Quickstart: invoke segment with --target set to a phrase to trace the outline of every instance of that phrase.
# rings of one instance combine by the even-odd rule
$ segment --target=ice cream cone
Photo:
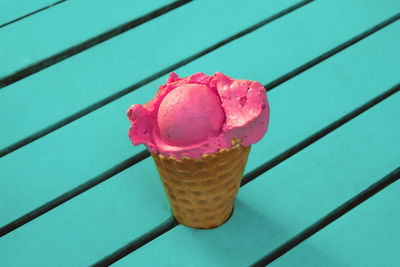
[[[172,212],[177,221],[182,224],[193,228],[208,229],[219,226],[228,220],[232,212],[235,198],[241,182],[242,177],[248,157],[250,146],[246,147],[243,146],[235,139],[231,149],[222,149],[213,154],[205,154],[199,159],[195,159],[184,157],[180,160],[171,157],[167,158],[160,154],[152,154],[170,203]]]
[[[127,113],[131,125],[128,134],[133,145],[144,144],[151,154],[156,164],[171,205],[172,212],[179,223],[196,228],[209,229],[223,224],[231,215],[235,198],[241,182],[251,145],[260,141],[267,131],[269,120],[269,106],[265,89],[260,82],[241,79],[234,79],[217,71],[212,77],[200,72],[187,77],[181,78],[172,72],[165,84],[160,86],[155,97],[144,105],[135,104],[130,107]]]

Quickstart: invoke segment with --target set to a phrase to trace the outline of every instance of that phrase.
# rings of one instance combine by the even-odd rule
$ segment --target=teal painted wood
[[[7,27],[0,29],[0,56],[2,64],[0,66],[0,79],[12,74],[22,68],[32,64],[57,53],[74,45],[78,44],[115,27],[146,14],[169,3],[174,2],[171,0],[153,0],[140,3],[136,1],[122,0],[86,0],[82,1],[69,1],[31,16],[25,19],[12,24]]]
[[[133,167],[5,236],[0,239],[0,250],[6,253],[11,266],[18,265],[30,260],[45,266],[57,263],[67,265],[85,263],[97,256],[97,260],[135,238],[146,228],[150,229],[169,217],[167,201],[163,192],[151,159],[146,159],[138,166]],[[358,44],[275,89],[269,93],[272,110],[276,110],[271,118],[271,128],[265,139],[267,142],[254,145],[251,154],[258,153],[257,157],[267,160],[280,152],[279,147],[284,149],[341,116],[395,83],[397,78],[396,74],[388,75],[398,61],[396,55],[397,43],[388,41],[393,39],[398,28],[387,28]],[[275,168],[264,178],[258,178],[243,189],[240,194],[254,184],[260,190],[277,187],[277,191],[272,194],[271,202],[290,206],[293,199],[281,200],[280,190],[290,196],[293,192],[285,189],[288,184],[298,181],[307,194],[318,189],[321,183],[311,184],[319,181],[317,177],[309,181],[299,176],[292,180],[285,180],[294,176],[270,174]],[[119,118],[124,106],[135,100],[132,93],[128,98],[123,98],[87,116],[83,120],[106,111],[116,115],[100,115],[95,122],[110,121],[103,129],[104,141],[98,140],[97,144],[106,142],[112,137],[113,142],[108,141],[116,151],[120,150],[118,139],[125,140],[125,133],[113,138],[110,129],[116,132],[123,127],[124,119],[113,125],[111,118]],[[350,173],[347,179],[339,180],[336,186],[353,190],[337,192],[338,200],[329,207],[340,202],[376,178],[384,166],[375,167],[367,161],[366,164],[372,168],[371,176],[353,180],[349,178],[358,171],[361,162],[355,162],[354,166],[357,170]],[[382,137],[388,144],[372,144],[371,148],[378,153],[388,150],[393,144],[390,136],[386,135]],[[234,219],[226,225],[236,225],[234,230],[240,234],[238,240],[247,243],[244,238],[247,233],[245,227],[238,227]],[[223,62],[224,57],[231,54],[217,51],[208,57],[211,62]],[[235,209],[244,212],[246,216],[254,215],[251,209],[240,199]],[[81,126],[86,125],[88,131],[81,136],[88,135],[96,124],[85,120]],[[258,192],[259,196],[252,200],[265,203],[265,192]],[[260,226],[266,221],[255,222],[249,221],[240,225]],[[219,236],[220,241],[211,245],[234,241],[225,236]],[[324,152],[325,146],[318,150],[326,157],[330,158],[333,152]],[[312,169],[321,162],[313,159],[308,161]],[[156,90],[154,85],[143,88],[152,94]],[[265,186],[258,184],[258,180],[277,183]],[[139,201],[135,196],[149,195],[150,199]],[[318,219],[310,210],[309,222]],[[386,52],[380,54],[370,54],[379,48]],[[349,88],[363,88],[363,95],[357,90],[349,90]],[[281,169],[296,170],[298,169],[285,165]],[[343,161],[359,155],[349,154]],[[264,255],[265,250],[260,249],[257,256]],[[250,74],[251,69],[246,69],[243,74]],[[309,109],[304,108],[304,102],[309,103]],[[330,148],[343,147],[335,143]],[[214,231],[201,232],[209,236]],[[82,147],[89,138],[79,143]],[[127,208],[127,203],[132,204],[133,209]],[[195,68],[194,63],[185,67]],[[310,195],[306,200],[314,202]],[[394,162],[387,162],[389,168]],[[208,242],[202,244],[211,248]],[[381,72],[376,73],[376,68],[380,68]],[[24,247],[19,246],[20,242],[24,242]],[[236,236],[231,231],[229,236]],[[155,216],[159,216],[157,224]],[[295,214],[300,218],[304,215]],[[289,110],[288,105],[294,105]],[[270,213],[264,213],[270,218]],[[275,228],[272,236],[277,232]],[[322,157],[319,153],[316,158]],[[62,252],[68,251],[68,255]],[[68,132],[65,137],[72,133]]]
[[[0,149],[20,140],[96,102],[141,80],[226,38],[298,2],[294,0],[274,1],[256,0],[250,5],[245,5],[239,0],[231,1],[228,9],[224,2],[208,0],[192,2],[171,12],[77,55],[14,84],[0,91],[0,114],[6,114],[0,118],[0,125],[8,125],[8,131],[0,136]],[[29,109],[30,112],[22,116],[20,109]],[[46,106],[38,106],[37,103],[46,103]],[[386,13],[376,17],[386,17]]]
[[[63,119],[116,92],[124,89],[194,53],[236,32],[289,5],[289,2],[278,1],[274,2],[263,1],[264,4],[274,4],[266,11],[261,7],[246,11],[239,0],[239,4],[232,6],[236,12],[228,15],[223,3],[212,14],[205,3],[207,12],[198,12],[203,2],[191,3],[168,14],[100,45],[29,77],[0,91],[0,112],[7,115],[2,118],[1,125],[7,124],[6,133],[0,136],[0,148],[3,148]],[[261,52],[250,54],[249,62],[266,61],[275,68],[263,68],[265,76],[270,77],[283,74],[291,69],[365,30],[394,14],[400,10],[400,4],[397,0],[389,1],[383,6],[379,0],[365,2],[360,0],[350,1],[319,1],[302,8],[282,22],[278,21],[257,31],[260,41],[252,46]],[[238,66],[243,59],[232,56],[229,63]],[[237,14],[250,14],[242,20],[237,19]],[[182,24],[188,14],[192,14],[190,21]],[[224,23],[218,23],[220,14],[224,14]],[[199,35],[193,35],[192,26],[198,30]],[[180,35],[171,35],[171,29],[175,29]],[[46,103],[46,107],[38,107],[37,103]],[[17,112],[22,109],[31,110],[27,113]],[[287,29],[286,24],[292,24],[294,29]],[[316,12],[321,12],[321,17],[315,18]],[[204,21],[209,22],[211,26],[205,26]],[[253,68],[254,63],[249,63],[248,67]],[[293,36],[289,37],[292,32],[298,32]],[[157,34],[160,30],[164,34]],[[136,49],[131,48],[134,43]],[[147,36],[153,36],[150,40]],[[213,31],[208,30],[212,27]]]
[[[122,114],[130,103],[143,103],[147,96],[138,95],[138,98],[128,98],[124,100],[124,104],[118,103],[113,106],[112,111],[101,112],[94,117],[84,118],[72,128],[66,128],[45,142],[40,141],[32,146],[33,150],[22,150],[17,156],[11,155],[1,161],[4,172],[8,174],[7,179],[3,179],[2,186],[4,192],[2,196],[4,200],[0,203],[10,203],[13,209],[3,206],[4,214],[2,218],[4,224],[53,198],[71,188],[104,171],[98,166],[104,166],[104,170],[125,159],[133,152],[137,152],[141,149],[130,147],[124,131],[120,131],[130,126]],[[222,53],[222,56],[216,59],[210,57],[209,62],[217,61],[224,62],[232,56],[228,53]],[[153,90],[149,94],[153,95],[157,85],[162,82],[161,80],[144,90]],[[99,128],[102,121],[111,121],[103,128]],[[15,168],[21,162],[25,162],[25,168]],[[104,151],[100,154],[98,146],[102,142]],[[93,139],[93,129],[98,129],[97,137]],[[59,177],[59,181],[55,184],[51,182],[54,177]],[[246,75],[251,75],[253,71],[248,68]],[[36,157],[41,153],[50,157]],[[65,146],[60,146],[60,140],[66,143]],[[238,47],[246,48],[245,44],[241,43]],[[47,164],[55,167],[50,169],[46,168]],[[249,44],[255,40],[249,39]],[[110,139],[116,140],[111,144]],[[65,162],[70,163],[65,166]]]
[[[196,230],[180,225],[117,262],[114,266],[177,266],[183,263],[187,266],[246,266],[254,262],[347,200],[397,167],[400,151],[392,148],[400,146],[400,119],[395,114],[400,114],[400,93],[397,93],[294,156],[256,179],[240,189],[233,215],[227,223],[214,230]],[[319,266],[307,264],[303,266]]]
[[[72,200],[66,205],[62,205],[48,213],[39,220],[34,220],[27,225],[7,235],[0,238],[0,257],[3,266],[86,266],[92,263],[157,225],[164,219],[170,217],[169,205],[162,186],[157,177],[157,171],[152,161],[146,160],[85,193],[78,196]]]
[[[25,147],[6,156],[0,160],[0,167],[5,175],[0,178],[0,198],[5,201],[0,204],[0,210],[5,210],[0,219],[1,226],[43,204],[70,189],[98,175],[143,149],[143,147],[137,147],[133,148],[127,136],[127,132],[129,128],[129,123],[125,114],[130,105],[134,103],[144,103],[153,97],[159,85],[165,82],[166,76],[129,95],[125,97],[123,101],[109,104],[113,107],[109,110],[107,106],[103,109],[90,114],[59,130]],[[63,93],[75,94],[74,100],[68,98],[59,103],[65,107],[65,101],[72,101],[66,106],[75,104],[89,96],[84,90],[78,92],[64,88],[65,92],[58,92],[61,100]],[[0,107],[7,105],[8,109],[12,108],[7,97],[3,97],[2,93],[13,92],[12,88],[8,88],[0,93]],[[8,112],[0,118],[6,120],[7,125],[12,125],[19,122],[12,113]],[[46,103],[46,105],[36,105],[35,110],[42,109],[41,114],[52,109],[44,99],[38,99],[38,103]],[[109,79],[102,89],[114,89],[113,84],[118,84],[120,79]],[[178,17],[172,17],[177,24],[181,22],[187,12],[182,11]],[[24,99],[28,100],[32,96],[38,94],[37,88],[28,92]],[[226,11],[226,21],[233,21],[236,17]],[[241,14],[240,4],[235,9],[235,15]],[[21,162],[25,162],[25,168],[16,168]],[[132,75],[126,70],[135,69],[126,67],[125,77]],[[63,69],[66,76],[73,69]],[[203,12],[203,20],[211,14]],[[55,185],[53,181],[54,177],[58,177],[58,181]],[[193,33],[188,29],[186,38]],[[6,203],[10,203],[13,208],[7,208]],[[85,79],[86,76],[78,75],[79,79]],[[35,122],[40,122],[43,118],[36,118]],[[164,24],[156,24],[151,27],[161,26]],[[25,118],[25,122],[30,124],[29,119]],[[271,13],[279,11],[272,8]],[[205,25],[199,24],[199,30]],[[55,79],[60,76],[53,73]],[[196,5],[191,13],[196,12]],[[239,29],[243,24],[236,24]],[[233,34],[227,27],[228,34]],[[168,20],[160,20],[167,24]],[[222,15],[221,11],[214,14]],[[72,88],[79,83],[77,78],[76,83]],[[135,66],[139,73],[140,68]],[[278,4],[276,8],[282,8]],[[86,59],[90,65],[90,59]],[[107,56],[108,52],[102,55]],[[96,89],[96,86],[89,89]],[[219,35],[214,35],[216,39]]]
[[[400,229],[398,224],[400,217],[400,182],[399,180],[336,221],[294,248],[279,258],[270,265],[274,267],[287,266],[324,266],[329,267],[352,266],[361,266],[370,267],[375,266],[390,267],[396,267],[400,265]]]
[[[37,0],[33,1],[17,0],[10,0],[8,1],[4,0],[0,2],[0,25],[3,25],[17,19],[22,17],[28,14],[36,11],[59,1],[60,0]]]
[[[133,103],[144,103],[154,96],[158,86],[166,81],[165,76],[118,100],[23,148],[8,155],[0,160],[0,167],[6,175],[0,179],[0,208],[3,212],[0,218],[0,226],[4,225],[71,189],[98,175],[143,149],[145,147],[132,147],[127,136],[128,122],[124,115],[128,107]],[[234,77],[258,80],[264,84],[276,78],[288,68],[294,68],[310,58],[317,55],[324,48],[310,49],[306,42],[301,46],[296,42],[288,40],[285,47],[283,42],[271,43],[273,39],[285,34],[303,36],[308,30],[299,31],[296,26],[303,19],[310,19],[309,26],[313,26],[310,10],[300,14],[300,9],[298,13],[294,13],[266,28],[234,42],[178,70],[179,74],[187,75],[201,70],[207,73],[212,73],[217,70],[221,70]],[[391,45],[396,46],[396,42],[389,42],[386,53],[375,62],[387,71],[382,73],[381,88],[374,84],[366,84],[365,93],[361,96],[356,93],[350,95],[346,107],[344,103],[335,109],[339,113],[332,113],[327,117],[321,116],[321,121],[315,120],[311,121],[312,127],[299,125],[302,117],[294,117],[293,122],[297,127],[288,131],[274,133],[273,128],[268,134],[280,141],[279,135],[285,136],[286,142],[274,142],[273,147],[268,141],[264,140],[253,148],[247,168],[253,169],[265,160],[257,155],[267,148],[272,158],[314,131],[329,123],[333,119],[352,109],[354,104],[360,104],[395,84],[398,80],[397,74],[392,72],[400,57]],[[276,108],[280,112],[285,111],[288,99],[294,99],[291,105],[295,105],[297,97],[302,97],[305,92],[294,90],[290,92],[295,98],[282,98]],[[288,59],[297,53],[298,49],[303,49],[303,57],[293,63]],[[310,91],[308,101],[314,101],[316,106],[324,102],[325,98],[314,98]],[[374,65],[364,63],[366,72],[375,73]],[[239,64],[234,63],[232,59],[238,54],[244,55]],[[319,37],[310,30],[310,42],[317,41]],[[268,45],[275,53],[262,53]],[[286,60],[281,60],[286,51],[292,51]],[[342,94],[351,94],[346,90],[337,96],[338,102]],[[348,86],[357,86],[359,80],[353,79],[354,83]],[[264,67],[268,61],[275,68]],[[366,49],[362,54],[367,55],[370,51]],[[25,168],[18,168],[23,161]],[[312,12],[319,12],[314,7]],[[288,134],[294,131],[298,134]],[[312,112],[307,114],[312,116]]]

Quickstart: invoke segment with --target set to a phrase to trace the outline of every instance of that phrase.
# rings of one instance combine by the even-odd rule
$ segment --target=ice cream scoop
[[[221,102],[216,94],[210,90],[207,86],[199,84],[186,84],[178,87],[165,96],[160,105],[157,116],[157,121],[161,138],[171,145],[189,145],[201,142],[209,138],[217,136],[221,131],[222,125],[225,119],[224,113],[221,107]]]
[[[133,145],[145,144],[149,151],[154,154],[161,154],[166,157],[172,157],[176,159],[180,159],[185,156],[198,160],[203,154],[212,154],[223,148],[231,149],[233,139],[240,140],[242,146],[248,146],[259,141],[267,131],[270,113],[265,89],[259,82],[246,80],[235,80],[217,71],[213,76],[208,76],[202,73],[197,73],[185,78],[179,78],[175,73],[171,73],[165,85],[160,85],[159,90],[154,98],[143,106],[139,104],[132,105],[129,109],[127,114],[131,124],[129,131],[129,136]]]

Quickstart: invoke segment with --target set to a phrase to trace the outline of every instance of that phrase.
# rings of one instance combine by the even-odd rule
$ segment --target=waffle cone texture
[[[208,229],[219,226],[228,220],[233,210],[234,201],[239,188],[250,150],[250,146],[245,147],[236,142],[231,149],[222,149],[215,153],[204,155],[199,159],[195,159],[184,157],[180,160],[171,157],[167,158],[160,154],[152,154],[170,203],[172,212],[177,221],[182,224],[193,228]]]

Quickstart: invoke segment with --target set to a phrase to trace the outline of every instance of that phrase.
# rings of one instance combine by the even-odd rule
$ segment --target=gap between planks
[[[103,173],[76,187],[56,198],[22,216],[0,228],[0,237],[5,235],[10,232],[27,223],[76,196],[119,173],[150,156],[147,151],[142,151],[137,154],[115,166]],[[265,168],[271,168],[316,141],[354,117],[398,91],[400,88],[400,83],[381,95],[373,99],[356,110],[335,122],[284,152],[270,161],[253,170],[250,174],[255,174],[261,171],[258,175],[266,171]],[[376,25],[368,30],[345,42],[319,56],[284,75],[265,86],[266,90],[269,91],[286,81],[334,55],[399,19],[400,13]],[[263,21],[264,25],[310,2],[310,0],[299,3],[268,18]],[[229,42],[227,40],[232,38],[236,39],[262,26],[261,22],[225,40],[219,47]],[[243,185],[255,178],[250,178],[253,176],[247,175],[241,180]],[[132,91],[149,82],[149,81],[131,90]],[[216,49],[216,48],[204,53],[204,55]],[[0,158],[5,155],[0,153]],[[124,90],[134,88],[130,87]]]
[[[0,158],[36,140],[72,122],[114,101],[167,74],[174,70],[187,64],[221,47],[226,44],[239,38],[290,12],[314,0],[308,0],[297,4],[261,22],[206,49],[194,55],[142,80],[135,84],[97,102],[39,131],[1,150],[0,151]],[[395,15],[347,41],[326,52],[280,77],[269,83],[263,86],[269,91],[281,84],[321,62],[329,58],[352,45],[360,41],[387,26],[400,19],[400,13]]]
[[[40,206],[0,228],[0,237],[5,235],[29,222],[78,195],[88,190],[93,187],[143,160],[151,155],[148,151],[144,150],[120,163],[101,174],[78,186],[70,190],[56,198]],[[242,36],[247,34],[272,21],[303,6],[313,0],[308,0],[296,4],[262,21],[228,38],[214,46],[210,47],[209,49],[199,53],[199,55],[182,65],[182,66],[197,58],[202,56]],[[0,150],[0,158],[9,153],[3,154]],[[137,87],[138,88],[143,85],[152,81],[148,81]],[[57,129],[63,126],[63,125],[56,128]],[[163,73],[159,76],[165,75]],[[157,76],[153,79],[159,78]]]
[[[0,28],[4,27],[18,21],[45,10],[55,6],[64,2],[68,0],[61,0],[56,2],[41,8],[35,11],[29,13],[20,17],[5,23],[1,25],[0,24]]]
[[[400,179],[400,167],[399,167],[393,171],[352,198],[344,203],[310,226],[302,231],[298,234],[284,243],[280,246],[264,257],[253,264],[252,266],[265,266],[271,263],[278,258],[283,255],[290,250],[336,220],[365,201],[379,192],[391,184],[395,182]]]
[[[22,216],[0,228],[0,237],[1,237],[18,228],[49,211],[80,194],[99,184],[141,161],[145,159],[151,155],[148,151],[142,151],[137,154],[131,157],[109,169],[103,173],[72,189],[68,191],[54,199]]]
[[[308,137],[262,165],[245,175],[242,180],[241,186],[245,185],[267,171],[286,160],[330,133],[369,109],[378,104],[392,95],[400,91],[400,83],[385,92],[372,99],[349,113]],[[255,266],[263,266],[267,263],[271,262],[295,246],[336,219],[395,181],[400,178],[400,168],[397,168],[394,172],[375,183],[330,213],[325,217],[282,245],[264,258],[257,262]],[[138,249],[144,245],[172,229],[179,224],[172,217],[165,222],[107,256],[94,264],[93,266],[108,266]]]
[[[28,76],[38,72],[61,61],[84,51],[94,46],[110,39],[160,16],[192,1],[193,0],[178,0],[153,11],[138,18],[131,21],[127,22],[101,34],[53,55],[30,65],[19,70],[10,75],[0,79],[0,89],[18,81]]]
[[[0,150],[0,158],[56,130],[90,113],[112,102],[161,77],[215,50],[239,38],[244,36],[273,21],[307,4],[315,0],[307,0],[298,3],[288,8],[283,10],[276,14],[246,29],[203,50],[185,59],[174,64],[169,67],[146,78],[131,86],[113,94],[69,116],[35,133]],[[1,87],[1,81],[0,83],[0,89]]]

